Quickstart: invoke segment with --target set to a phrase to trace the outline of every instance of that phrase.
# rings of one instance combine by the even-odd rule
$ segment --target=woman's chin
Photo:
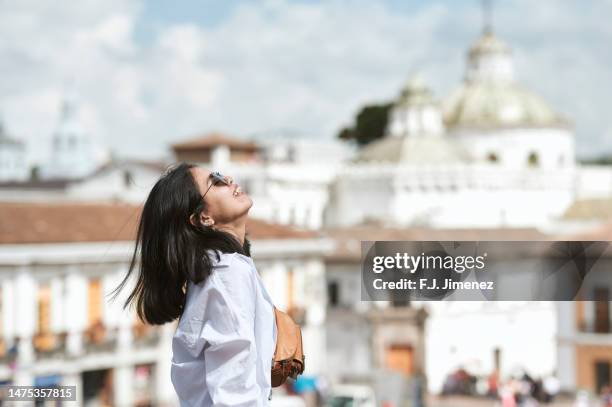
[[[245,204],[247,207],[247,211],[252,207],[253,203],[253,201],[250,196],[249,196],[245,194],[243,195],[238,197],[238,199],[243,200]]]

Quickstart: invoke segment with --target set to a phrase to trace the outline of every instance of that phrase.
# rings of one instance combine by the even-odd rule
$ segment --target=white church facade
[[[341,169],[333,186],[336,201],[330,202],[329,222],[337,226],[350,225],[369,220],[377,220],[389,225],[447,227],[545,227],[559,218],[575,199],[576,169],[572,126],[536,95],[525,89],[514,80],[512,55],[509,47],[487,30],[468,51],[466,76],[459,88],[438,104],[421,78],[413,77],[401,92],[392,108],[385,137],[366,145],[352,162]]]

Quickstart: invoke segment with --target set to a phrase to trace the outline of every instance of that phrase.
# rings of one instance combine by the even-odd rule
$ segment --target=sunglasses
[[[225,176],[221,173],[218,171],[214,171],[210,173],[209,177],[212,181],[210,185],[202,196],[203,199],[205,196],[212,187],[213,186],[217,186],[223,184],[228,185],[228,186],[233,184],[233,178],[229,176]]]

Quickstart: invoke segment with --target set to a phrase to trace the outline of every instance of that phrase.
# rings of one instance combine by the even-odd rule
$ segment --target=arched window
[[[531,152],[528,157],[527,162],[529,166],[533,167],[537,167],[539,164],[539,158],[537,153],[535,152]]]
[[[494,163],[497,163],[499,160],[497,154],[494,152],[489,152],[487,155],[487,161]]]

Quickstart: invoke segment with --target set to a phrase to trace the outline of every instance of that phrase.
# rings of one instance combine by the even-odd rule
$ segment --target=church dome
[[[450,129],[454,127],[482,128],[529,127],[569,127],[568,121],[550,107],[542,98],[518,84],[514,78],[514,65],[510,47],[500,40],[489,30],[484,31],[467,53],[467,67],[464,82],[442,104],[442,112],[445,125]]]
[[[444,121],[447,127],[472,127],[476,128],[491,127],[495,128],[504,127],[566,127],[570,125],[566,119],[552,109],[544,100],[534,93],[513,82],[475,81],[477,82],[465,82],[443,102],[442,107]]]

